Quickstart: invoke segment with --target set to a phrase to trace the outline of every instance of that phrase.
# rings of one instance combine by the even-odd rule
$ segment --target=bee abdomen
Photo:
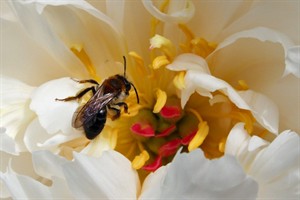
[[[92,120],[88,122],[83,124],[83,127],[87,138],[91,140],[95,138],[96,136],[100,134],[100,133],[104,127],[106,120],[107,113],[106,108],[101,110],[100,110]]]

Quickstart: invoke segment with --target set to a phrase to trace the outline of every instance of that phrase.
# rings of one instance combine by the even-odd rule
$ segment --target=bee
[[[123,107],[125,113],[128,113],[128,105],[124,101],[129,94],[130,89],[131,91],[131,86],[133,87],[136,95],[137,103],[139,103],[139,98],[138,93],[135,86],[131,82],[127,80],[126,75],[126,59],[123,55],[124,63],[124,74],[119,76],[119,74],[112,76],[102,82],[101,86],[96,80],[91,79],[87,80],[73,80],[79,83],[89,83],[94,84],[94,86],[86,88],[81,91],[75,96],[68,97],[63,99],[54,99],[57,101],[68,101],[77,100],[84,96],[87,92],[92,91],[93,95],[88,101],[85,105],[79,107],[74,113],[72,121],[72,126],[77,129],[82,127],[84,131],[87,138],[91,140],[100,134],[105,125],[107,117],[108,110],[112,110],[114,114],[111,118],[112,120],[119,119],[121,111],[120,108]]]

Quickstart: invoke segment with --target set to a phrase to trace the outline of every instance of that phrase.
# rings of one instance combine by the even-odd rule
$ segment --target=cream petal
[[[286,35],[294,41],[298,43],[300,42],[300,38],[299,37],[300,33],[299,26],[299,1],[290,1],[286,2],[278,1],[249,1],[247,7],[240,7],[235,14],[240,13],[240,15],[236,15],[231,19],[231,23],[228,23],[226,27],[222,31],[222,36],[226,37],[234,33],[253,28],[258,27],[264,27],[279,31]]]
[[[249,9],[251,7],[252,1],[214,1],[198,0],[194,2],[196,9],[196,11],[194,16],[188,24],[189,27],[193,27],[193,31],[197,36],[201,36],[210,41],[219,42],[223,39],[219,37],[225,29],[232,23],[233,23],[246,13]]]
[[[1,56],[2,58],[0,64],[1,69],[1,73],[9,77],[13,77],[26,83],[32,85],[38,85],[47,80],[52,79],[63,76],[67,76],[69,74],[63,70],[59,63],[54,60],[49,54],[46,50],[37,45],[27,34],[21,24],[14,22],[9,21],[1,20],[1,27],[0,32],[2,39],[1,45],[4,49],[5,46],[5,51],[1,51]]]
[[[284,77],[277,81],[262,88],[264,94],[265,94],[274,101],[277,106],[279,110],[280,117],[279,124],[280,122],[279,129],[281,131],[288,129],[290,129],[299,133],[300,133],[300,124],[299,122],[300,118],[300,113],[298,108],[297,110],[297,105],[299,105],[300,98],[299,94],[300,90],[300,79],[291,75],[287,75],[289,76]]]
[[[210,71],[206,62],[203,58],[194,54],[186,53],[182,54],[181,54],[175,58],[175,60],[170,64],[165,67],[168,69],[174,71],[197,70],[198,70],[204,73],[209,74],[210,74]]]
[[[108,71],[105,66],[114,64],[107,63],[107,60],[121,59],[125,52],[123,40],[121,33],[116,27],[113,21],[105,15],[84,1],[33,1],[25,3],[22,3],[15,1],[10,2],[20,19],[22,24],[26,27],[35,27],[30,29],[26,29],[28,33],[56,59],[72,76],[81,77],[87,76],[86,70],[81,62],[70,50],[71,47],[76,46],[84,47],[83,48],[90,58],[93,65],[99,67],[101,67],[98,72]]]
[[[239,32],[232,35],[227,38],[222,42],[220,43],[215,51],[209,56],[213,56],[213,54],[223,48],[232,44],[238,40],[240,39],[251,38],[256,39],[263,42],[270,41],[268,42],[278,43],[281,45],[284,50],[285,58],[286,59],[285,64],[285,75],[292,73],[298,77],[300,76],[299,67],[300,60],[299,59],[299,55],[298,47],[293,47],[294,45],[290,38],[289,38],[285,35],[277,31],[263,27],[258,27],[252,29]]]
[[[222,80],[208,74],[205,74],[201,72],[194,70],[189,70],[186,75],[185,78],[185,83],[186,87],[182,90],[181,103],[181,104],[183,108],[190,96],[190,95],[196,91],[201,95],[205,96],[212,97],[210,93],[219,90],[221,91],[228,96],[228,97],[236,106],[240,108],[249,110],[249,106],[246,103],[240,96],[229,84]],[[200,91],[205,91],[203,92]]]
[[[293,42],[287,36],[282,33],[268,28],[262,27],[257,27],[255,28],[241,31],[231,35],[222,41],[215,50],[216,51],[217,51],[235,42],[240,39],[245,38],[253,38],[259,40],[263,42],[268,41],[276,43],[280,43],[287,51],[287,48],[293,45]]]
[[[196,149],[188,154],[185,153],[176,155],[172,163],[165,167],[166,172],[160,169],[158,172],[157,176],[160,176],[160,181],[156,175],[156,171],[145,180],[144,186],[150,186],[147,188],[143,188],[143,192],[140,199],[150,199],[154,197],[160,199],[174,198],[175,199],[196,199],[203,198],[208,199],[227,198],[232,199],[236,198],[241,199],[255,199],[257,194],[257,183],[250,178],[246,176],[240,166],[234,158],[230,156],[225,156],[219,159],[211,160],[206,159],[200,149]],[[157,184],[160,186],[151,187],[152,184]]]
[[[0,172],[0,178],[5,185],[10,194],[13,199],[54,199],[58,197],[61,198],[68,198],[66,199],[72,198],[66,185],[63,180],[62,180],[55,178],[52,180],[53,182],[51,187],[46,186],[30,177],[17,174],[10,169],[7,169],[9,170],[5,173]]]
[[[1,89],[0,93],[1,97],[0,113],[1,119],[1,127],[0,127],[3,132],[6,136],[3,136],[3,140],[5,138],[10,141],[14,143],[14,148],[12,145],[11,148],[15,149],[16,153],[21,151],[25,151],[25,147],[23,141],[23,135],[27,126],[35,116],[33,112],[29,108],[30,96],[34,90],[34,88],[25,84],[18,80],[7,77],[1,76],[0,79],[1,85]],[[8,145],[8,143],[5,144]]]
[[[238,92],[239,94],[249,106],[251,112],[255,118],[262,126],[268,130],[273,133],[278,134],[279,118],[279,112],[277,107],[271,99],[264,95],[251,90],[246,90],[248,91],[240,91]]]
[[[190,1],[172,1],[170,2],[170,6],[172,9],[171,13],[167,14],[162,12],[153,4],[152,0],[142,0],[143,4],[148,12],[152,14],[153,16],[162,21],[168,23],[185,23],[187,22],[193,17],[195,10],[194,4]]]
[[[136,199],[137,195],[139,192],[140,185],[137,173],[134,169],[132,169],[130,161],[122,155],[114,151],[108,151],[103,153],[101,157],[97,158],[87,156],[83,154],[74,154],[75,161],[68,163],[63,166],[63,171],[69,186],[72,192],[77,199],[89,199],[93,198],[102,199],[120,199],[125,198],[132,199]]]
[[[47,82],[36,89],[32,97],[32,101],[30,107],[37,115],[41,125],[48,133],[53,134],[61,131],[65,134],[73,134],[80,131],[76,130],[71,126],[73,114],[78,107],[78,103],[75,101],[70,101],[66,102],[62,101],[55,101],[56,98],[62,99],[70,96],[74,96],[79,91],[83,88],[83,84],[78,83],[69,78],[62,78]]]

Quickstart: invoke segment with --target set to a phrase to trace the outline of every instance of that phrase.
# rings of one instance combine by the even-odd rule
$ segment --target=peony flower
[[[14,198],[24,197],[91,197],[99,192],[108,198],[125,197],[171,197],[172,195],[214,197],[227,194],[231,197],[248,198],[263,197],[268,197],[284,179],[269,188],[256,171],[247,171],[247,166],[235,151],[229,151],[239,162],[225,152],[230,149],[245,143],[232,144],[230,135],[238,129],[239,134],[257,138],[272,144],[285,139],[282,132],[289,128],[299,133],[299,111],[294,106],[300,101],[296,91],[299,84],[299,29],[290,26],[298,23],[299,10],[295,2],[282,3],[276,2],[229,2],[217,4],[212,2],[168,1],[155,4],[151,1],[93,1],[89,3],[84,1],[37,1],[8,1],[1,16],[5,46],[3,68],[1,98],[1,139],[6,143],[0,147],[3,152],[22,157],[27,150],[32,153],[35,171],[40,176],[52,180],[53,184],[51,188],[29,178],[18,175],[9,166],[7,173],[1,173],[1,179]],[[115,74],[125,74],[122,59],[123,55],[127,58],[126,77],[136,87],[139,98],[139,104],[132,88],[126,101],[129,112],[122,111],[120,119],[112,120],[113,112],[109,113],[103,130],[94,140],[88,140],[82,130],[72,128],[72,119],[77,108],[87,103],[92,94],[87,94],[75,101],[56,101],[76,94],[91,85],[79,83],[73,80],[93,79],[100,82]],[[105,182],[110,188],[95,180],[89,169],[81,166],[93,167],[93,173],[105,178],[104,171],[114,172],[124,169],[124,182],[115,185],[117,177],[109,177]],[[38,152],[59,165],[51,169],[34,159],[41,159]],[[296,163],[287,162],[287,174],[281,167],[277,174],[284,176],[299,168]],[[11,188],[16,184],[26,184],[36,186],[37,190],[34,194],[47,194],[32,196],[25,187]],[[86,180],[88,185],[94,184],[95,191],[78,189],[78,179]],[[108,195],[115,188],[124,187],[131,184],[130,193],[121,191],[117,196]],[[291,187],[287,187],[281,194],[300,195]],[[234,174],[230,185],[224,184],[226,173]],[[257,156],[259,152],[244,152],[243,156]],[[224,176],[215,176],[216,172],[221,170],[224,164]],[[184,177],[193,177],[193,171],[197,174],[194,182]],[[69,160],[59,157],[41,150],[48,150]],[[208,189],[212,182],[218,190]],[[265,173],[272,169],[271,165],[266,165]],[[298,183],[299,176],[288,184]],[[280,160],[275,159],[275,165],[280,165]],[[60,186],[67,190],[59,192]],[[291,157],[299,156],[299,151]],[[139,182],[143,182],[141,191]],[[300,136],[294,135],[296,141]],[[282,154],[288,153],[284,148]],[[208,180],[201,183],[197,180]],[[204,191],[197,188],[208,188]]]

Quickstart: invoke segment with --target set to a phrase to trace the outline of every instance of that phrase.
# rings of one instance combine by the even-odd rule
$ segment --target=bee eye
[[[126,91],[130,91],[131,87],[131,84],[128,82],[125,83]]]

